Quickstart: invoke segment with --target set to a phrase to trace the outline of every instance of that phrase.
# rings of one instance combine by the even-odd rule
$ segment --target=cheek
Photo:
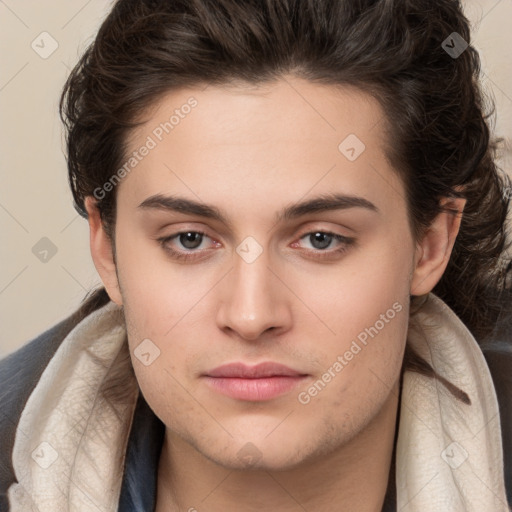
[[[304,394],[299,397],[299,402],[303,404],[314,402],[316,408],[322,409],[327,402],[336,410],[338,405],[345,411],[353,411],[357,409],[369,411],[379,407],[388,395],[399,377],[401,368],[407,333],[409,304],[407,296],[384,304],[382,308],[372,306],[362,313],[345,316],[346,321],[337,323],[337,336],[324,337],[318,341],[315,355],[319,361],[319,370],[307,387],[301,390]]]
[[[146,400],[157,416],[169,427],[174,427],[177,418],[175,411],[180,411],[180,416],[195,417],[198,423],[202,422],[203,412],[192,398],[195,392],[192,382],[186,380],[187,371],[191,366],[189,354],[190,348],[185,335],[180,328],[180,323],[172,330],[172,326],[179,321],[179,317],[172,318],[169,312],[174,310],[164,308],[156,310],[141,294],[125,299],[124,310],[132,365],[140,388]],[[170,330],[169,335],[165,335]]]
[[[356,406],[358,402],[368,399],[368,404],[373,401],[381,402],[399,377],[408,328],[409,304],[410,254],[406,249],[399,249],[385,243],[381,243],[353,258],[348,259],[340,266],[338,274],[315,279],[303,279],[305,286],[301,293],[306,293],[306,286],[318,292],[310,296],[311,309],[320,312],[323,336],[317,336],[316,354],[321,362],[319,366],[324,373],[320,374],[317,389],[305,390],[308,397],[324,395],[321,400],[344,401]],[[324,386],[330,390],[323,392]]]
[[[370,424],[383,408],[385,403],[394,398],[392,394],[400,375],[408,325],[408,294],[400,299],[395,296],[386,301],[381,299],[377,306],[368,303],[366,310],[360,309],[357,315],[341,314],[347,321],[338,323],[338,336],[326,344],[324,339],[317,345],[322,345],[321,370],[307,386],[300,390],[297,400],[296,410],[302,419],[302,428],[309,432],[311,439],[315,439],[316,433],[323,429],[322,437],[334,445],[350,438]]]
[[[324,393],[324,397],[343,396],[345,400],[351,395],[356,402],[363,386],[367,390],[391,385],[399,374],[408,321],[410,251],[391,237],[382,236],[354,254],[341,259],[335,265],[322,265],[285,263],[275,268],[293,292],[287,299],[294,312],[292,329],[296,332],[297,351],[311,355],[318,362],[319,376],[337,363],[343,365],[342,372],[331,369],[332,393]],[[141,388],[154,396],[154,400],[163,403],[165,395],[179,401],[179,386],[172,376],[183,379],[194,364],[194,354],[199,360],[206,347],[201,334],[215,335],[215,320],[218,288],[214,286],[225,270],[203,267],[193,274],[190,266],[178,265],[166,259],[161,248],[147,240],[132,247],[122,240],[129,240],[126,233],[119,231],[118,270],[134,367]],[[140,343],[147,338],[155,343],[160,355],[151,366],[145,366],[133,355]],[[183,407],[188,407],[189,400],[185,397]],[[169,386],[176,388],[174,393],[169,393]],[[210,353],[217,348],[209,346]]]
[[[192,283],[189,272],[185,267],[172,262],[157,242],[142,234],[131,233],[128,224],[119,225],[116,241],[119,283],[126,311],[131,311],[130,318],[135,337],[142,339],[146,338],[165,339],[171,335],[174,328],[186,315],[192,304],[197,303],[205,292],[205,280],[197,279]]]
[[[304,302],[315,315],[307,314],[302,321],[319,324],[317,330],[323,339],[322,345],[333,351],[339,350],[360,334],[363,339],[367,328],[376,333],[374,327],[376,322],[380,337],[402,338],[407,325],[407,311],[409,300],[409,286],[412,269],[411,263],[412,253],[412,246],[394,244],[382,236],[342,258],[336,265],[322,268],[315,272],[306,272],[301,268],[290,269],[285,276],[298,297],[304,297]]]

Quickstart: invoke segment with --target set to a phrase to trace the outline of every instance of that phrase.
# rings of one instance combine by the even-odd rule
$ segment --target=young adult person
[[[1,362],[3,475],[1,482],[4,510],[221,511],[506,511],[511,497],[511,376],[510,265],[507,259],[508,182],[497,168],[478,81],[479,61],[459,2],[303,0],[222,0],[154,1],[118,0],[64,87],[60,111],[66,126],[70,183],[76,208],[89,221],[91,254],[104,286],[91,294],[77,312]]]

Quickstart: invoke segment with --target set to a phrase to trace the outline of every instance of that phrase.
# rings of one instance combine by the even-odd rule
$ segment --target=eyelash
[[[340,248],[328,251],[318,249],[314,250],[308,249],[305,251],[316,253],[316,257],[321,260],[332,257],[333,254],[341,254],[347,251],[350,246],[354,244],[355,238],[347,237],[332,232],[319,230],[315,230],[304,233],[298,238],[300,240],[312,234],[321,233],[333,237],[333,239],[343,244]],[[188,261],[197,258],[197,253],[203,251],[190,250],[194,252],[188,252],[178,251],[169,247],[168,242],[180,236],[181,234],[192,233],[198,234],[202,236],[209,237],[206,233],[198,230],[184,230],[165,237],[159,238],[157,240],[165,251],[173,258],[182,261]]]

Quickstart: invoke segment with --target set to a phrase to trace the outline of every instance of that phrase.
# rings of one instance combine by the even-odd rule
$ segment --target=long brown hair
[[[84,199],[106,183],[125,162],[129,131],[142,122],[145,112],[170,90],[190,85],[238,82],[262,84],[289,73],[316,83],[354,86],[376,97],[387,116],[384,121],[388,142],[385,154],[404,182],[412,234],[417,240],[439,212],[441,196],[465,197],[467,201],[459,232],[448,267],[433,291],[453,309],[480,342],[490,336],[500,315],[511,314],[510,304],[505,303],[503,294],[510,285],[511,267],[505,252],[507,242],[506,221],[511,189],[510,181],[496,166],[496,153],[499,141],[490,140],[488,118],[495,112],[491,101],[486,100],[479,85],[480,57],[471,43],[470,28],[459,1],[377,0],[118,0],[67,80],[61,97],[60,114],[66,128],[69,180],[76,210],[85,218]],[[116,187],[97,202],[102,221],[115,249]],[[73,318],[69,326],[110,300],[104,288],[99,288],[87,299]],[[432,369],[407,347],[403,367],[436,377]],[[447,47],[463,50],[457,55],[449,52]]]

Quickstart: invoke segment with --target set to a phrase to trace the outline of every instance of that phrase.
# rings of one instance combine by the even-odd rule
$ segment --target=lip
[[[232,363],[223,365],[209,371],[203,375],[205,381],[213,390],[236,399],[250,401],[263,401],[275,398],[289,392],[301,383],[308,375],[299,372],[279,363],[265,362],[254,366],[250,366],[243,363]]]
[[[232,378],[255,379],[278,376],[295,377],[305,375],[284,365],[272,362],[265,362],[252,366],[239,362],[236,363],[231,363],[220,366],[206,373],[207,376],[217,378]]]

